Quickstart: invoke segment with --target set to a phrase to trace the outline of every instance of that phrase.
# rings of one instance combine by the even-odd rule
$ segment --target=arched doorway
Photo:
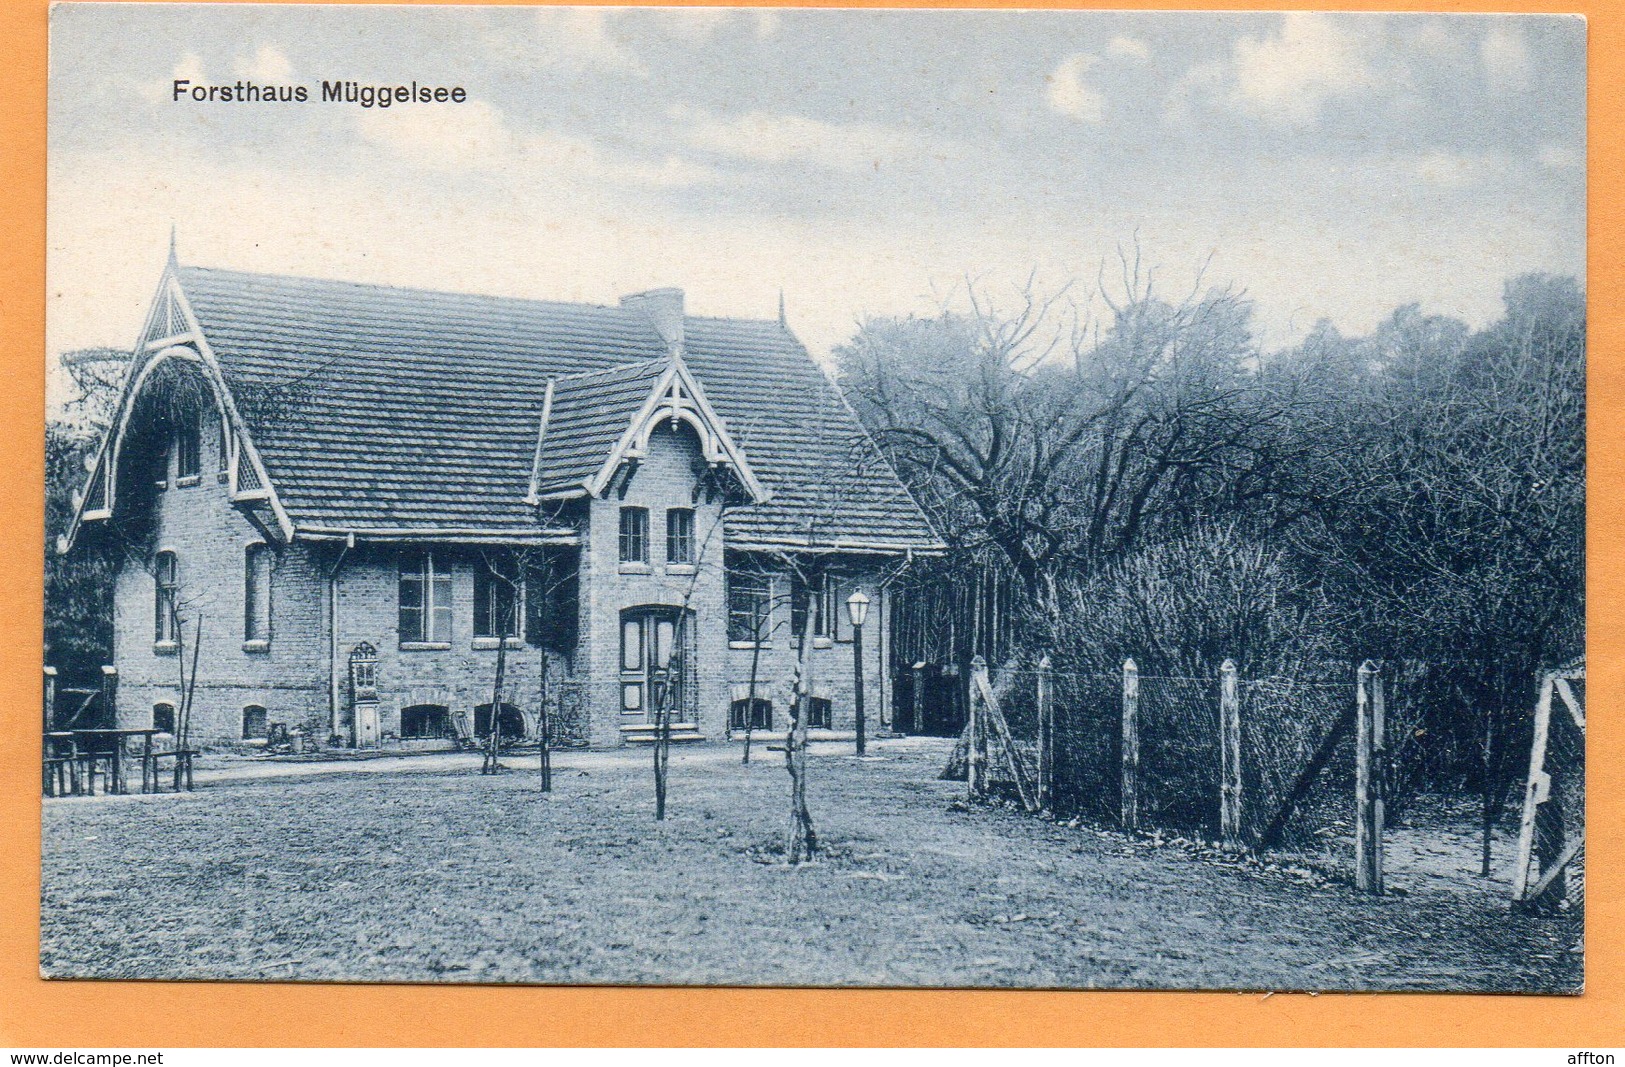
[[[657,723],[661,702],[669,700],[673,722],[693,723],[697,720],[698,702],[693,612],[671,605],[642,605],[621,611],[621,708],[623,724]]]

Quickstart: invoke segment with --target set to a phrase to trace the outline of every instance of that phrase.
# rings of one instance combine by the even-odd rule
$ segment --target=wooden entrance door
[[[657,723],[659,706],[669,687],[676,687],[671,704],[673,722],[682,720],[688,704],[683,691],[685,676],[693,676],[694,665],[682,663],[683,657],[673,655],[678,643],[680,609],[667,606],[648,606],[623,610],[621,618],[621,706],[624,722]]]

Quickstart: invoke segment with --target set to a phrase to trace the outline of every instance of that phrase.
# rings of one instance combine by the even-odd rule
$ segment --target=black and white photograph
[[[1582,993],[1585,974],[1586,20],[1514,14],[61,3],[50,11],[39,973],[48,979],[925,988]]]

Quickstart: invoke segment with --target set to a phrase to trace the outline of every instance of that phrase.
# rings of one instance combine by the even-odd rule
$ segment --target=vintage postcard
[[[1585,949],[1586,30],[1579,17],[1531,15],[65,4],[51,10],[40,970],[45,977],[370,982],[1580,993]]]

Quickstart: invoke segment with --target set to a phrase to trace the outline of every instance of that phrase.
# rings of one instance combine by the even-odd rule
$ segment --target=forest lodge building
[[[59,551],[110,551],[119,560],[114,603],[119,725],[171,728],[196,658],[189,736],[200,745],[255,744],[278,724],[314,741],[366,747],[441,743],[486,731],[500,645],[507,675],[497,710],[503,733],[532,735],[545,705],[553,735],[607,747],[650,737],[653,708],[668,686],[680,736],[718,738],[741,726],[784,729],[797,634],[805,622],[813,632],[812,725],[851,729],[855,669],[845,599],[862,590],[872,603],[861,646],[870,723],[882,719],[890,692],[890,583],[914,555],[943,549],[931,526],[832,385],[781,321],[690,317],[679,289],[658,289],[603,306],[467,295],[179,266],[171,257],[150,310],[114,418]]]

